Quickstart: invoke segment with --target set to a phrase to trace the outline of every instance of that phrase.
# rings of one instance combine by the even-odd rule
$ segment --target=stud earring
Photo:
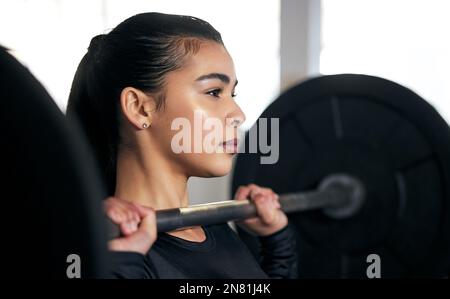
[[[143,123],[142,127],[145,129],[149,126],[145,123]]]

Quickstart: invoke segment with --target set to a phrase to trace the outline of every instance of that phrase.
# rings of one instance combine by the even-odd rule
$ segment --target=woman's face
[[[186,58],[185,63],[181,69],[169,73],[165,79],[165,106],[160,111],[154,112],[151,133],[160,146],[160,150],[165,157],[177,165],[180,170],[189,176],[197,176],[206,177],[226,175],[231,169],[233,157],[238,147],[233,143],[237,137],[237,127],[245,120],[245,116],[234,100],[235,90],[237,82],[233,61],[226,49],[221,45],[215,42],[202,42],[197,53]]]

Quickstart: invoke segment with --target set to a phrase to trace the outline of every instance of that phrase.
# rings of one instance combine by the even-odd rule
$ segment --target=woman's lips
[[[231,154],[237,153],[238,143],[237,137],[233,139],[229,140],[222,143],[223,148],[224,148],[226,153],[233,153]]]

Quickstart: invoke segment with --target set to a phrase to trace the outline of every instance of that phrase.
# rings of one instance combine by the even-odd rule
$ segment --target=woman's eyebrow
[[[211,74],[203,75],[201,76],[196,79],[196,81],[199,81],[211,79],[217,79],[221,81],[226,84],[229,84],[230,82],[230,77],[227,75],[220,73],[209,73]],[[237,79],[234,84],[235,87],[238,83]]]

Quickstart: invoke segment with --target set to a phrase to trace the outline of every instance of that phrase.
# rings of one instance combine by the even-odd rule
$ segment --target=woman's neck
[[[176,172],[168,161],[159,157],[154,157],[150,158],[143,153],[130,152],[129,150],[123,149],[118,153],[116,183],[115,196],[121,199],[126,200],[142,205],[151,207],[156,210],[188,206],[187,176]]]
[[[145,158],[145,154],[132,152],[125,149],[119,152],[117,163],[117,172],[115,196],[121,199],[130,201],[145,206],[151,207],[156,210],[181,207],[188,206],[187,176],[179,174],[171,168],[169,163],[160,157]],[[201,227],[195,227],[177,231],[168,232],[168,234],[193,242],[204,242],[207,236]]]

